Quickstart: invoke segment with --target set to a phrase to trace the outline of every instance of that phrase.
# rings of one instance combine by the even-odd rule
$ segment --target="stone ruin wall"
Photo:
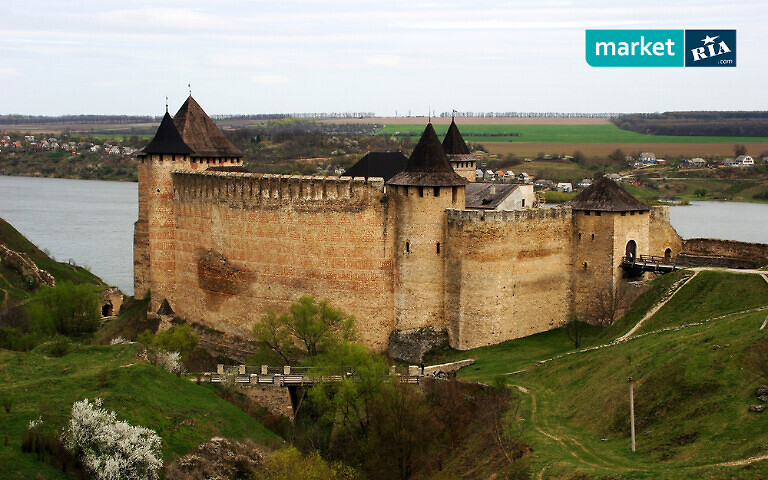
[[[682,240],[682,251],[686,254],[692,256],[715,257],[722,257],[726,260],[732,259],[733,267],[745,268],[746,267],[757,268],[768,265],[768,244],[755,243],[751,243],[729,240],[695,238]]]
[[[676,256],[683,251],[683,241],[679,235],[670,223],[670,206],[651,206],[649,230],[650,230],[650,255],[663,256],[666,249],[670,249],[673,257]]]
[[[446,325],[450,335],[452,347],[462,350],[494,344],[548,330],[563,325],[571,311],[572,215],[570,207],[519,211],[488,212],[464,210],[447,210],[446,311]]]
[[[252,325],[269,309],[281,312],[303,295],[311,295],[366,321],[358,323],[358,338],[376,350],[384,350],[394,323],[392,311],[393,300],[392,221],[382,179],[290,176],[216,172],[177,171],[173,173],[174,279],[171,285],[152,284],[153,305],[165,296],[178,316],[213,327],[228,334],[247,337]]]

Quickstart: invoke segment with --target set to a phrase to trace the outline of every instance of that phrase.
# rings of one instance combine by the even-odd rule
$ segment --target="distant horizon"
[[[209,114],[241,115],[250,112],[375,112],[379,117],[447,111],[589,112],[758,111],[768,108],[763,82],[768,76],[763,20],[768,12],[768,0],[748,0],[729,5],[698,0],[667,1],[651,0],[637,4],[621,4],[607,0],[523,2],[519,0],[432,0],[428,2],[353,0],[286,0],[282,2],[224,2],[152,0],[85,2],[18,2],[4,11],[4,27],[0,42],[0,110],[13,114],[56,116],[78,112],[93,114],[157,115],[165,112],[166,96],[172,111],[191,93]],[[592,29],[734,29],[738,38],[736,68],[595,68],[586,62],[586,31]]]
[[[624,115],[652,115],[668,113],[701,112],[736,113],[768,113],[768,110],[710,110],[669,110],[649,112],[636,111],[632,112],[577,112],[555,111],[505,112],[463,112],[459,114],[433,113],[431,117],[437,119],[445,119],[454,117],[458,119],[465,118],[564,118],[611,118]],[[212,119],[217,120],[235,119],[245,117],[272,116],[282,116],[290,118],[356,120],[362,118],[404,118],[430,118],[428,114],[395,115],[377,114],[359,116],[356,114],[365,112],[337,111],[339,112],[291,112],[227,113],[213,113],[207,112]],[[162,119],[164,112],[160,114],[84,113],[67,113],[59,115],[40,115],[15,112],[13,113],[0,113],[0,124],[3,117],[44,118],[95,117],[151,118],[158,121]]]

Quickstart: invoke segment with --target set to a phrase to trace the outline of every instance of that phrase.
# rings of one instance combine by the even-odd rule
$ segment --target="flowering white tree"
[[[161,439],[153,430],[142,427],[132,426],[124,421],[118,421],[115,412],[103,409],[101,399],[97,399],[92,403],[85,399],[73,404],[71,417],[62,435],[62,440],[66,448],[81,459],[82,463],[96,480],[124,480],[157,479],[159,470],[163,463],[161,456]]]
[[[184,367],[181,361],[181,354],[178,352],[171,352],[160,349],[154,353],[154,362],[158,367],[162,368],[171,373],[181,374],[184,373]]]

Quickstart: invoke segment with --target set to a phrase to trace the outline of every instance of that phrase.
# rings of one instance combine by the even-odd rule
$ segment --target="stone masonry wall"
[[[683,247],[682,239],[670,223],[669,210],[669,206],[653,206],[650,213],[649,236],[649,254],[657,256],[664,256],[666,250],[669,249],[673,257],[677,255],[682,251]]]
[[[447,211],[446,315],[446,326],[449,332],[452,347],[463,350],[489,345],[555,328],[565,322],[571,309],[570,287],[572,218],[570,207],[538,210],[491,212],[452,210]]]
[[[323,299],[360,319],[358,333],[360,339],[376,350],[385,350],[389,333],[394,329],[393,306],[392,218],[389,198],[384,192],[382,179],[283,176],[222,172],[177,171],[173,173],[174,255],[173,288],[163,292],[177,316],[211,326],[230,335],[247,336],[252,326],[269,308],[281,313],[304,294]],[[160,286],[152,286],[153,301]]]
[[[427,187],[400,186],[388,188],[397,206],[397,220],[395,224],[395,259],[394,293],[395,329],[406,330],[430,326],[442,326],[444,322],[444,299],[445,259],[449,249],[447,245],[444,227],[445,209],[450,208],[463,208],[465,204],[464,187]]]
[[[689,255],[700,256],[719,257],[736,258],[749,260],[755,266],[763,266],[768,265],[768,244],[751,243],[728,240],[696,238],[697,239],[686,239],[682,241],[682,251]]]

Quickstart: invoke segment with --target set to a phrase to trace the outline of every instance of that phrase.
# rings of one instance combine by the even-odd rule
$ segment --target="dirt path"
[[[698,275],[699,271],[695,271],[694,273],[686,278],[680,280],[672,286],[670,290],[661,301],[652,307],[640,321],[625,334],[617,339],[617,341],[625,341],[635,333],[642,325],[646,321],[658,312],[667,302],[673,298],[675,294],[679,291],[693,279]]]
[[[671,286],[665,297],[650,310],[629,332],[608,343],[562,354],[537,362],[536,366],[574,354],[584,353],[595,350],[605,348],[650,335],[671,331],[676,331],[702,325],[714,321],[736,315],[768,310],[768,306],[759,307],[710,318],[701,321],[639,334],[634,334],[642,325],[646,321],[656,313],[678,292],[702,270],[723,270],[702,267],[693,269],[693,275],[681,279]],[[558,436],[545,430],[538,420],[538,411],[536,395],[530,389],[520,385],[511,385],[524,394],[531,396],[531,417],[530,421],[536,431],[561,445],[570,455],[583,464],[594,468],[627,471],[647,471],[642,469],[619,466],[601,457],[573,438],[564,435]],[[768,460],[768,453],[739,460],[686,467],[683,469],[694,469],[742,466]],[[755,270],[729,270],[728,271],[745,274],[758,274],[768,283],[768,275],[765,271]],[[549,465],[545,465],[537,474],[537,479],[542,479]],[[584,458],[585,455],[604,465],[599,465]],[[512,375],[528,370],[526,368],[506,374]],[[768,316],[760,329],[765,328],[768,321]]]

